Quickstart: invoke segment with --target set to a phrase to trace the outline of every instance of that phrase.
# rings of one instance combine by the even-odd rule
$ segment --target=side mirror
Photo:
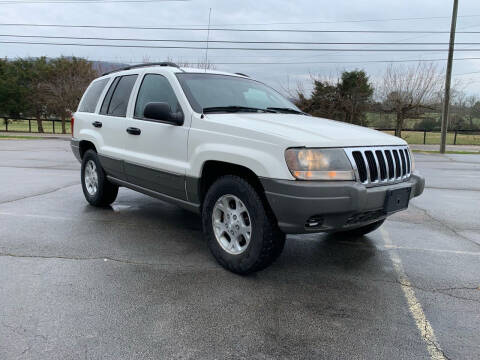
[[[151,102],[147,103],[144,109],[144,117],[150,119],[161,121],[175,125],[179,126],[183,125],[184,119],[183,113],[181,112],[174,113],[172,112],[169,104],[165,102]]]

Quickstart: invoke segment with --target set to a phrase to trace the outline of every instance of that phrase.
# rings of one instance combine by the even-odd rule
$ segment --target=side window
[[[118,78],[113,82],[108,92],[102,105],[101,114],[106,114],[112,116],[125,117],[130,96],[134,85],[138,75],[127,75]]]
[[[107,113],[108,108],[113,92],[115,89],[117,85],[120,78],[121,77],[116,77],[110,86],[104,99],[100,110],[100,114],[106,115]]]
[[[108,82],[109,78],[93,81],[87,90],[81,103],[78,109],[79,112],[85,112],[92,113],[94,112],[100,96],[105,87]]]
[[[151,102],[165,102],[169,104],[172,112],[177,112],[181,110],[175,94],[167,78],[158,74],[146,74],[143,80],[139,90],[135,106],[134,117],[139,118],[143,118],[143,112],[146,105]]]

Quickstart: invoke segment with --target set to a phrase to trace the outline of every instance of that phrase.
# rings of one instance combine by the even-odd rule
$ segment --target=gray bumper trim
[[[325,232],[362,226],[380,220],[388,215],[382,212],[387,191],[407,186],[412,186],[411,198],[420,195],[424,188],[424,177],[414,172],[407,181],[395,184],[368,188],[364,185],[354,181],[337,181],[333,182],[279,180],[265,178],[261,179],[269,203],[278,221],[279,227],[286,233],[298,233]],[[320,216],[323,220],[322,226],[313,228],[306,228],[305,223],[311,216]],[[350,222],[352,217],[357,217],[366,219],[355,223]],[[373,214],[362,218],[362,214]]]
[[[70,142],[71,148],[74,155],[79,162],[83,161],[81,159],[81,158],[79,146],[80,141],[74,138],[72,138]]]

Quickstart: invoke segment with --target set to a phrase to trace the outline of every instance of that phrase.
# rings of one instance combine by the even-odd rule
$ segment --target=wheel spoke
[[[212,224],[214,236],[221,247],[227,252],[231,254],[236,255],[243,253],[250,243],[252,227],[248,210],[243,202],[236,196],[231,194],[227,194],[220,197],[215,204],[212,213]]]
[[[231,210],[230,207],[229,202],[229,198],[225,196],[226,197],[223,197],[221,202],[226,212],[227,211]]]
[[[251,226],[247,226],[242,224],[241,229],[241,233],[244,237],[247,242],[250,240],[251,234]]]
[[[90,195],[94,195],[97,192],[98,188],[98,175],[96,166],[93,160],[88,160],[88,161],[85,167],[84,181],[87,191]]]

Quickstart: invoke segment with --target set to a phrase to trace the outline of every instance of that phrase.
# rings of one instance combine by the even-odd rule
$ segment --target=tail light
[[[74,133],[74,122],[75,120],[73,116],[71,118],[71,125],[70,123],[71,127],[71,135],[73,139]]]

